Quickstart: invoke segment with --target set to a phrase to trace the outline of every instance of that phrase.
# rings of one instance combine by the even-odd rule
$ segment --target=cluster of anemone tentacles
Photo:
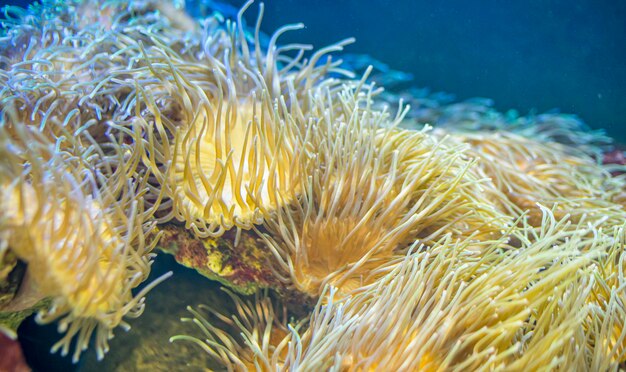
[[[53,300],[39,315],[40,322],[58,320],[66,335],[55,347],[67,353],[74,338],[78,339],[73,357],[78,358],[95,332],[95,347],[103,356],[113,329],[143,311],[143,297],[161,278],[134,295],[132,290],[147,278],[160,226],[181,225],[198,239],[226,238],[225,232],[253,234],[272,258],[265,263],[283,290],[271,298],[266,291],[247,301],[230,292],[239,312],[231,317],[205,307],[191,312],[202,334],[173,337],[194,342],[229,369],[288,370],[348,369],[455,370],[480,369],[614,369],[626,360],[625,183],[579,148],[505,132],[457,131],[454,127],[405,129],[408,106],[388,109],[378,103],[381,91],[367,81],[368,73],[356,79],[328,54],[340,51],[350,39],[312,53],[302,44],[278,45],[280,34],[303,26],[286,25],[264,43],[259,32],[263,6],[255,28],[244,27],[242,15],[252,2],[247,3],[233,22],[215,14],[198,22],[166,2],[45,1],[27,10],[7,7],[0,40],[0,209],[0,254],[10,250],[28,265],[27,278],[36,292]],[[297,294],[315,299],[318,303],[304,319],[289,319],[281,297]],[[18,296],[5,309],[33,306]]]

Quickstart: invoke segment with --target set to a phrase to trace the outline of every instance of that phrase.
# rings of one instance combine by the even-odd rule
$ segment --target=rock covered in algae
[[[23,275],[23,265],[19,265],[18,259],[13,252],[7,249],[3,250],[0,249],[0,308],[12,300],[17,292]]]
[[[230,231],[218,238],[197,238],[190,231],[171,225],[163,228],[163,235],[159,244],[161,250],[174,256],[178,263],[195,270],[202,275],[210,279],[218,281],[228,286],[241,294],[252,294],[264,288],[280,289],[280,284],[276,279],[266,262],[270,260],[271,252],[265,248],[260,238],[245,231],[241,231],[241,236],[237,242],[235,236],[236,232]]]
[[[0,250],[0,330],[3,328],[10,332],[16,332],[22,321],[36,311],[43,309],[49,306],[50,301],[46,299],[32,286],[32,282],[27,274],[27,269],[25,264],[10,250]]]

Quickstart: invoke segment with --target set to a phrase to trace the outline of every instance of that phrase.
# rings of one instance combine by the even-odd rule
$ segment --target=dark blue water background
[[[394,1],[325,0],[317,1],[266,1],[264,29],[268,32],[286,23],[304,22],[308,29],[285,35],[283,40],[310,42],[319,47],[349,36],[356,36],[357,42],[346,50],[356,53],[367,53],[397,69],[413,73],[415,85],[453,93],[460,99],[477,96],[493,98],[499,110],[514,108],[525,114],[532,109],[543,111],[557,108],[564,112],[575,113],[594,128],[603,128],[614,137],[626,142],[626,0],[534,0],[504,1],[500,0]],[[256,12],[249,12],[250,21]],[[245,2],[236,0],[235,6]]]
[[[594,128],[604,128],[614,137],[626,142],[626,1],[622,0],[449,0],[445,1],[421,0],[371,1],[349,0],[268,0],[262,29],[268,33],[287,23],[305,22],[307,29],[284,35],[283,42],[308,42],[320,47],[350,36],[357,37],[357,42],[346,50],[352,53],[367,53],[397,69],[413,73],[415,85],[453,93],[460,99],[477,96],[493,98],[498,109],[516,108],[523,114],[534,108],[540,112],[556,108],[564,112],[575,113]],[[246,15],[250,22],[255,22],[257,3]],[[245,0],[229,0],[237,8]]]

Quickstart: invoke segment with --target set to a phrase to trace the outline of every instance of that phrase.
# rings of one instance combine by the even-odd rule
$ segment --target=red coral
[[[0,332],[0,371],[7,372],[23,372],[30,371],[30,369],[26,363],[19,342]]]
[[[619,165],[626,165],[626,152],[622,149],[617,149],[603,154],[602,164],[607,165],[612,165],[610,164]],[[610,173],[614,176],[620,175],[625,173],[622,171],[614,171]]]
[[[626,157],[624,153],[624,151],[617,149],[612,151],[608,152],[603,155],[603,164],[611,164],[626,165]]]

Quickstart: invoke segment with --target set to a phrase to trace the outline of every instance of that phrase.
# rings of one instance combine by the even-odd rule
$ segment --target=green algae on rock
[[[196,271],[207,278],[218,281],[241,294],[248,295],[265,288],[280,290],[283,286],[275,278],[267,262],[272,258],[271,252],[264,248],[264,242],[249,231],[239,231],[240,236],[238,242],[235,236],[236,232],[228,231],[220,238],[196,238],[190,231],[175,225],[161,227],[163,234],[158,246],[161,250],[174,256],[177,262]]]
[[[0,309],[14,298],[17,292],[23,276],[24,274],[24,264],[18,261],[17,257],[13,252],[8,249],[4,249],[0,248]]]

